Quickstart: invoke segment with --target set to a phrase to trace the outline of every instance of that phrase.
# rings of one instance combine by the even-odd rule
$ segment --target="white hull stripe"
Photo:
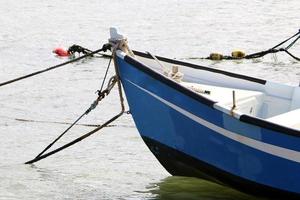
[[[236,133],[230,131],[218,126],[203,119],[195,115],[168,101],[145,89],[126,79],[126,81],[127,81],[141,90],[145,92],[161,102],[179,112],[185,116],[198,123],[226,137],[243,144],[253,148],[264,152],[282,158],[300,163],[300,152],[293,150],[284,148],[252,139]]]

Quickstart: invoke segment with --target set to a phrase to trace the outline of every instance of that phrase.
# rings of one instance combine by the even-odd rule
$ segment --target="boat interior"
[[[291,128],[300,130],[300,102],[300,87],[287,85],[268,81],[260,80],[263,82],[247,80],[247,76],[242,75],[232,76],[220,70],[210,70],[211,68],[192,66],[185,66],[186,64],[182,62],[174,62],[171,60],[162,59],[151,54],[150,57],[136,55],[136,59],[152,69],[162,74],[188,89],[193,91],[206,98],[216,102],[214,107],[237,118],[244,114],[263,119],[267,121]]]

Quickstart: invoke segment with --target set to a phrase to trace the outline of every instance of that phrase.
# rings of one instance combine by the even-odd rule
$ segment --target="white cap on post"
[[[112,46],[118,45],[118,48],[127,54],[128,54],[134,57],[134,53],[131,50],[128,45],[127,38],[125,37],[121,34],[119,34],[117,28],[113,27],[111,27],[110,30],[110,36],[109,43],[113,45]]]
[[[119,34],[117,28],[113,27],[111,27],[110,30],[110,37],[109,42],[113,42],[118,41],[125,39],[126,39],[123,35]]]

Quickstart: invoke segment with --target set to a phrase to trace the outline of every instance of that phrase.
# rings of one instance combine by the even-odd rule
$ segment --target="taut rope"
[[[123,114],[125,110],[124,101],[121,85],[119,77],[119,72],[117,66],[118,65],[115,65],[116,75],[115,75],[109,79],[106,89],[102,90],[111,62],[111,60],[110,60],[105,73],[105,77],[104,78],[100,89],[98,92],[98,97],[85,112],[77,119],[61,134],[32,160],[26,162],[25,164],[31,164],[38,161],[43,159],[56,153],[77,143],[86,138],[97,132],[101,129],[108,126],[109,124],[119,118]],[[91,131],[72,141],[58,148],[47,153],[45,153],[48,149],[52,147],[57,141],[75,125],[83,116],[88,114],[88,113],[94,109],[95,109],[99,102],[107,96],[116,84],[118,85],[119,98],[120,98],[121,111],[116,115],[98,127]],[[113,57],[115,53],[115,51],[114,50],[113,53]]]
[[[98,53],[102,51],[107,51],[112,46],[109,44],[104,44],[102,48],[94,51],[92,51],[88,53],[76,58],[63,63],[61,63],[57,65],[41,70],[25,75],[11,80],[0,83],[0,87],[25,79],[31,77],[35,76],[39,74],[47,72],[53,70],[57,68],[59,68],[68,64],[76,62],[85,58],[93,55]]]

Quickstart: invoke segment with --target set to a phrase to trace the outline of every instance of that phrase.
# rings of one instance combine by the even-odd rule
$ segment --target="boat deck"
[[[233,90],[235,93],[235,107],[233,111],[255,116],[259,115],[262,105],[264,94],[261,92],[249,90],[245,90],[232,88],[223,87],[201,84],[185,82],[181,82],[180,84],[189,89],[200,94],[213,101],[217,102],[217,104],[229,110],[231,110],[234,104],[233,99]],[[202,92],[204,91],[209,91],[209,94]]]
[[[268,99],[264,93],[258,91],[237,89],[233,88],[214,86],[203,84],[194,83],[186,82],[180,82],[181,85],[191,90],[200,94],[213,101],[217,102],[216,104],[228,113],[229,111],[238,115],[245,114],[253,116],[260,116],[267,104]],[[291,128],[300,130],[300,108],[286,112],[270,117],[264,119],[273,123],[277,124]],[[236,108],[232,109],[234,104],[233,101],[233,91],[235,91],[235,107]]]

